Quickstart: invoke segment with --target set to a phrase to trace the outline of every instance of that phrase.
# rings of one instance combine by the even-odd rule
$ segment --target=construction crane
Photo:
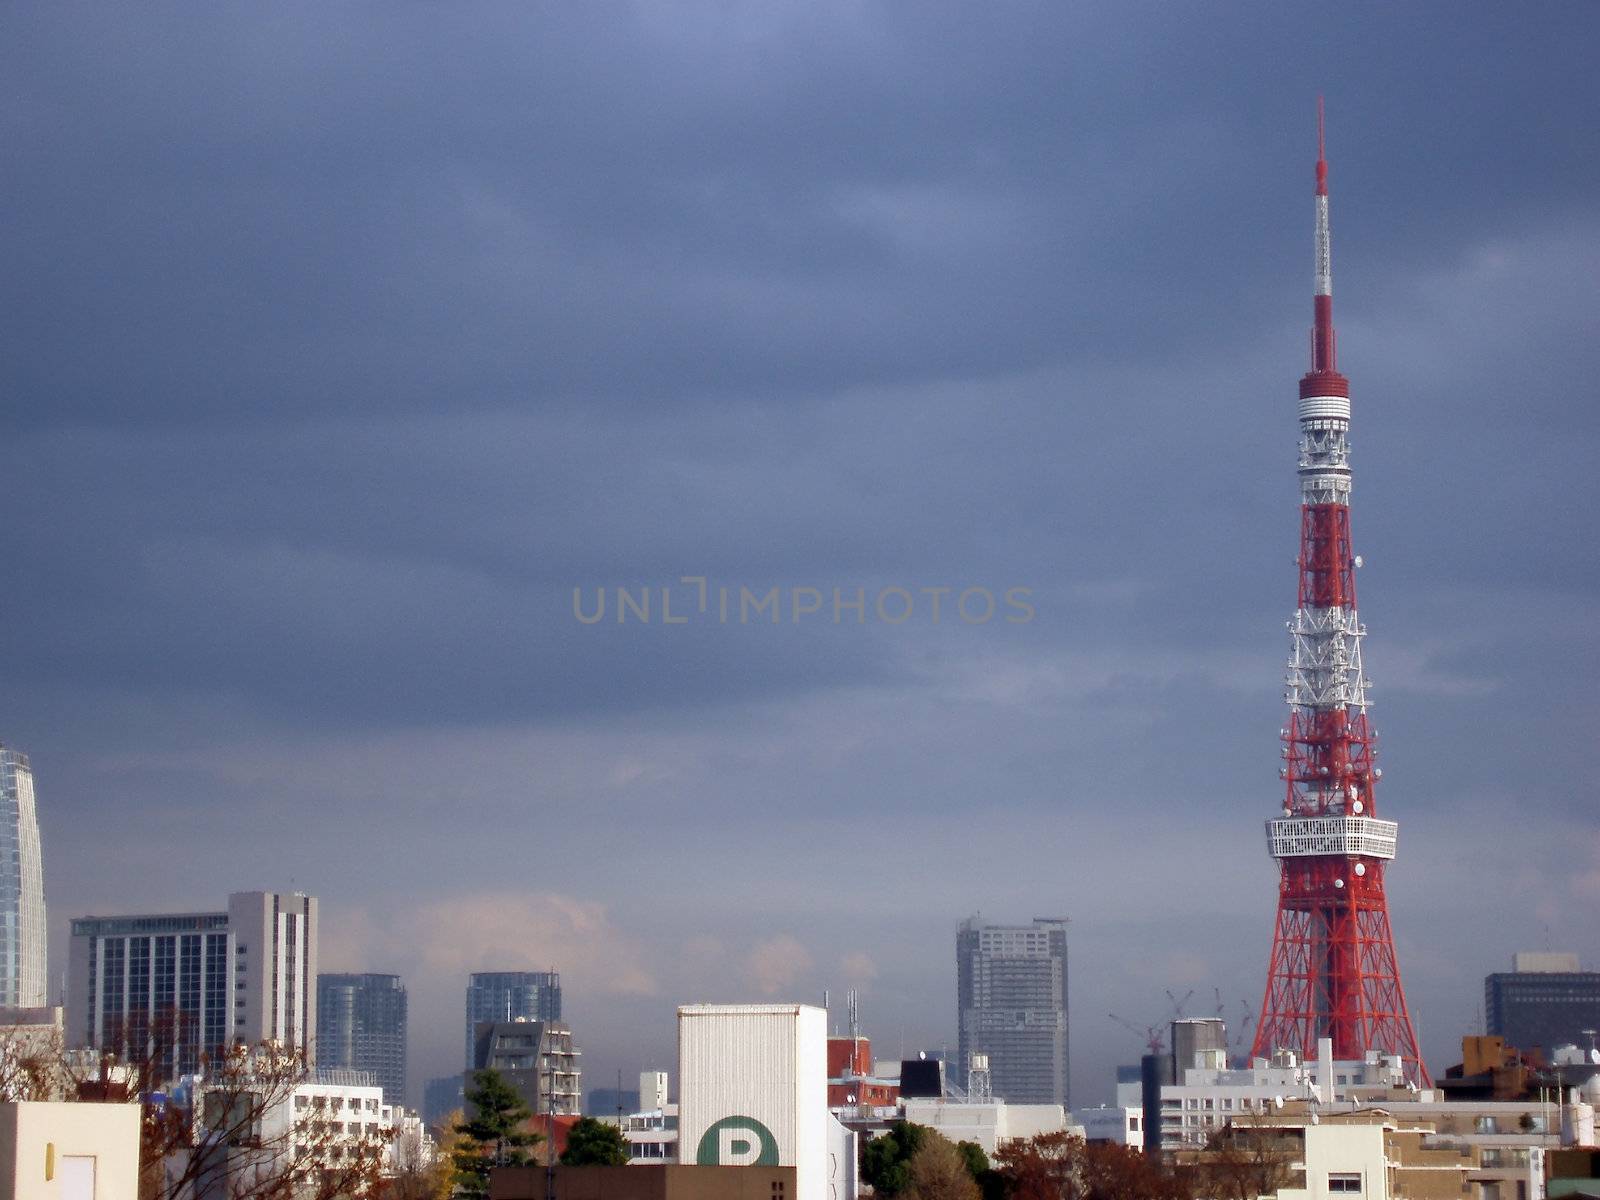
[[[1149,1025],[1141,1027],[1111,1012],[1110,1018],[1136,1035],[1145,1039],[1145,1043],[1148,1053],[1152,1055],[1158,1055],[1162,1053],[1164,1046],[1164,1032],[1161,1027]]]

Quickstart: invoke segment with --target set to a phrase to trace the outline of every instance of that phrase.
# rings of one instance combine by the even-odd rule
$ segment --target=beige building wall
[[[139,1113],[137,1104],[22,1102],[0,1104],[0,1200],[138,1200]]]

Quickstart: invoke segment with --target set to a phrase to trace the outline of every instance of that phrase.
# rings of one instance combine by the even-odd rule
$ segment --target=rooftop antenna
[[[1326,183],[1327,167],[1325,146],[1324,96],[1319,93],[1318,100],[1318,155],[1317,168],[1318,194],[1326,194]]]
[[[848,1020],[850,1036],[853,1042],[859,1039],[859,999],[857,990],[852,988],[847,991]],[[856,1051],[851,1049],[852,1057]]]

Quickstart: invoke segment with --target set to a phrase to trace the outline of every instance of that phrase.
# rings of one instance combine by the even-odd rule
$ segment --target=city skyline
[[[1231,1027],[1259,1003],[1274,874],[1260,831],[1278,797],[1282,619],[1292,605],[1294,377],[1305,369],[1306,189],[1316,94],[1325,92],[1339,181],[1340,366],[1358,381],[1359,534],[1386,813],[1404,814],[1404,868],[1386,881],[1411,1012],[1436,1070],[1482,1017],[1483,979],[1516,951],[1550,944],[1599,963],[1600,836],[1587,795],[1600,582],[1590,543],[1596,166],[1583,55],[1600,23],[1592,4],[1453,14],[1246,4],[1219,11],[1018,9],[1000,21],[940,4],[544,10],[485,6],[470,24],[419,10],[383,23],[329,10],[277,25],[246,6],[80,20],[41,4],[0,13],[14,181],[0,205],[15,251],[0,284],[12,348],[0,370],[0,419],[13,452],[0,552],[14,571],[0,633],[0,738],[29,752],[38,781],[55,992],[73,914],[199,910],[240,887],[304,890],[323,903],[321,970],[398,973],[409,986],[414,1079],[459,1068],[462,984],[472,971],[556,968],[591,1081],[669,1064],[677,1002],[809,1000],[855,987],[877,1048],[955,1049],[949,931],[974,910],[1004,922],[1052,912],[1072,918],[1073,1098],[1092,1103],[1141,1046],[1104,1013],[1160,1024],[1166,991],[1220,997]],[[579,622],[573,590],[695,586],[1031,592],[1032,620],[730,623]],[[1461,886],[1487,860],[1505,883],[1497,896]]]

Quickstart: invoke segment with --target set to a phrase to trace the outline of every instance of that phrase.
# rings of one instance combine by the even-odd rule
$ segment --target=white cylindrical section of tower
[[[1331,296],[1331,254],[1328,198],[1326,194],[1318,194],[1316,198],[1316,261],[1315,294],[1321,296]]]
[[[1314,420],[1342,420],[1348,422],[1350,418],[1350,400],[1346,397],[1327,396],[1302,398],[1299,402],[1299,418],[1302,422]]]

